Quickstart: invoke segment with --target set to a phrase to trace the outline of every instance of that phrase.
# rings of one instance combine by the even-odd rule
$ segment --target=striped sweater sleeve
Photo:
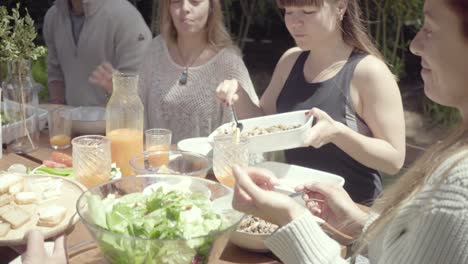
[[[447,162],[431,176],[432,180],[419,191],[412,201],[404,207],[396,218],[388,224],[386,229],[382,233],[384,241],[379,255],[375,255],[374,247],[369,247],[369,253],[374,256],[371,260],[371,264],[410,263],[414,264],[437,263],[452,264],[468,262],[468,152],[464,152],[462,161],[448,173],[448,177],[443,180],[441,184],[437,184],[447,172],[446,168],[451,167],[453,159]],[[305,213],[304,215],[276,231],[265,243],[285,264],[308,263],[347,263],[340,255],[339,245],[325,234],[309,213]]]
[[[409,205],[404,208],[403,213],[391,223],[384,242],[382,253],[379,259],[378,264],[395,263],[410,263],[414,264],[435,263],[453,264],[458,263],[468,263],[468,154],[457,166],[450,171],[448,176],[441,184],[437,184],[450,166],[451,162],[447,162],[432,178],[434,180],[423,188]]]
[[[332,263],[334,264],[349,263],[341,257],[341,249],[339,244],[325,234],[315,220],[311,213],[305,212],[302,216],[285,226],[279,229],[264,242],[270,250],[286,264],[307,264],[312,263],[323,264]]]

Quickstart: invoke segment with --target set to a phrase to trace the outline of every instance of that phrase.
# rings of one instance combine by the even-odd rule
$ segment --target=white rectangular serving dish
[[[313,117],[308,117],[305,113],[309,110],[304,110],[302,111],[298,111],[272,115],[240,120],[239,121],[243,126],[243,131],[249,131],[255,129],[256,127],[265,128],[271,127],[277,125],[284,125],[289,126],[301,124],[301,126],[297,128],[284,131],[249,137],[249,153],[261,153],[303,147],[305,138],[311,127],[313,119]],[[219,127],[209,135],[208,140],[211,144],[214,142],[214,138],[218,133],[219,130],[231,128],[232,123],[226,123]]]

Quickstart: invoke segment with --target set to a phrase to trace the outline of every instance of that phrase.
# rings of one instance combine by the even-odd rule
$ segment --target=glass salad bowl
[[[139,263],[196,264],[216,262],[221,254],[229,238],[230,233],[244,215],[231,208],[232,190],[218,183],[200,178],[177,175],[159,175],[155,174],[133,177],[126,177],[97,186],[90,189],[81,195],[77,203],[77,212],[85,225],[97,242],[104,257],[111,263]]]

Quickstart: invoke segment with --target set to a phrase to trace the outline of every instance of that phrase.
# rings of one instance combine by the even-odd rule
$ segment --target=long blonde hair
[[[361,18],[362,13],[357,0],[348,0],[348,5],[341,24],[342,32],[342,36],[345,43],[357,49],[374,56],[384,61],[384,57],[383,56],[374,43],[362,21]],[[325,1],[335,3],[341,0],[276,0],[278,7],[283,8],[289,6],[315,6],[322,7]]]
[[[215,48],[216,50],[220,50],[224,48],[232,48],[237,50],[230,35],[225,27],[222,9],[219,0],[209,0],[210,8],[208,18],[206,24],[206,37],[208,44]],[[170,5],[171,0],[161,0],[159,4],[158,14],[160,31],[165,40],[173,43],[177,43],[177,31],[170,15]]]

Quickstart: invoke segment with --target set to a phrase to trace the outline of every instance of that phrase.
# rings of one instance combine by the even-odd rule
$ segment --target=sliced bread
[[[20,192],[15,195],[15,202],[18,204],[29,204],[37,202],[37,197],[36,193],[32,192]]]
[[[24,189],[24,181],[20,181],[15,184],[10,186],[9,189],[9,193],[13,195],[17,194],[18,193],[23,191]]]
[[[10,186],[14,185],[19,182],[24,181],[24,178],[18,175],[10,174],[6,174],[2,176],[0,176],[0,194],[7,193],[9,189]]]
[[[52,227],[57,225],[62,221],[66,214],[67,210],[65,207],[55,205],[51,205],[53,206],[50,206],[39,209],[39,217],[38,226],[41,226]]]
[[[11,204],[9,203],[13,200],[11,195],[7,194],[4,194],[0,196],[0,207],[2,207],[6,205]]]
[[[30,220],[31,216],[29,213],[18,207],[14,207],[10,210],[2,214],[2,219],[10,224],[14,230],[23,225]]]

